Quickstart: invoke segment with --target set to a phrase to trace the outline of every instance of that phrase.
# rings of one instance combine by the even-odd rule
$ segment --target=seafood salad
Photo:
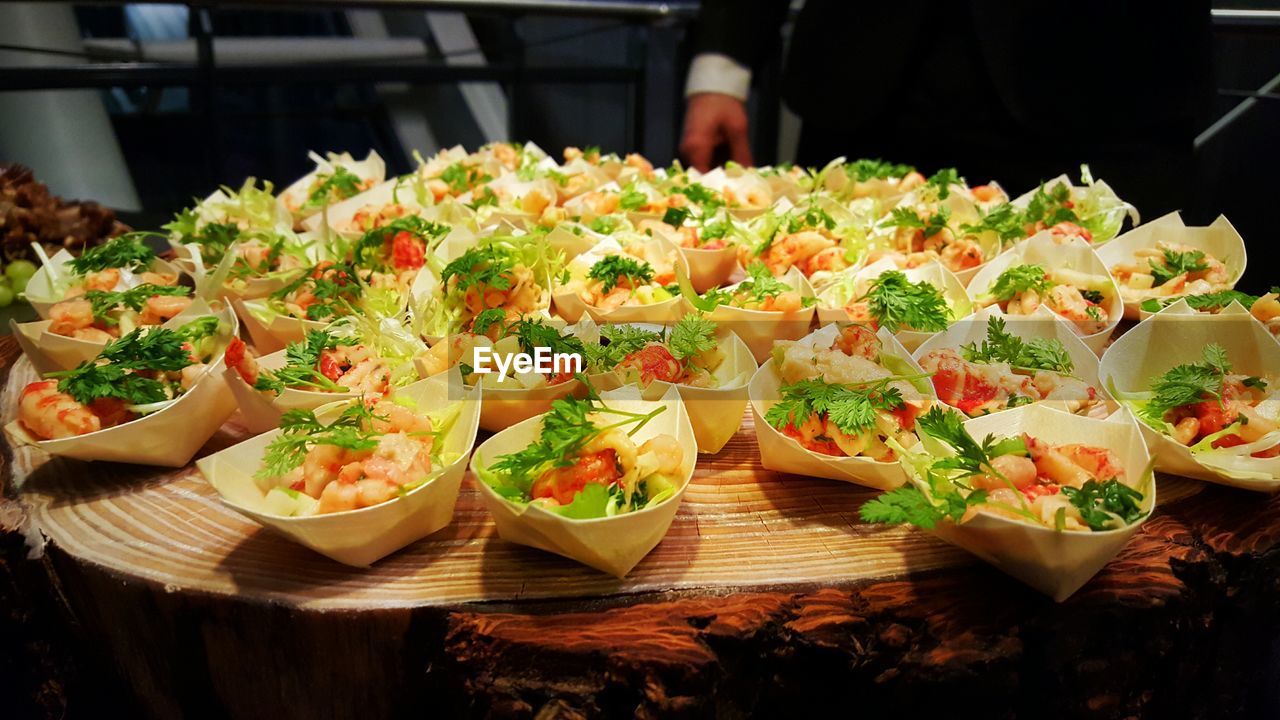
[[[192,304],[191,288],[183,286],[143,284],[121,291],[88,290],[85,294],[55,303],[49,310],[49,333],[94,342],[108,342],[138,327],[159,325],[185,311]]]
[[[164,272],[161,267],[156,267],[157,255],[144,239],[157,234],[144,232],[135,232],[117,236],[98,246],[86,249],[80,256],[67,260],[57,272],[57,281],[48,275],[49,287],[55,299],[66,299],[82,296],[90,291],[109,292],[139,284],[171,286],[177,283],[177,273]]]
[[[589,356],[588,347],[581,338],[572,333],[564,333],[536,316],[507,322],[501,309],[492,309],[481,314],[473,325],[472,331],[453,334],[441,339],[416,358],[423,376],[436,375],[456,366],[460,367],[464,381],[469,385],[481,385],[487,388],[532,389],[563,384],[574,379],[574,373],[566,367],[550,367],[547,372],[531,371],[527,373],[513,372],[503,379],[497,372],[475,373],[475,349],[482,346],[489,349],[491,368],[507,363],[502,358],[519,353],[535,354],[537,348],[547,348],[551,354],[576,355],[585,362]]]
[[[834,456],[862,457],[881,462],[896,462],[900,449],[916,446],[915,418],[933,402],[916,384],[927,375],[892,370],[888,368],[910,368],[905,361],[883,352],[880,340],[868,327],[854,324],[843,327],[829,349],[803,343],[779,341],[775,343],[772,360],[782,382],[779,400],[766,411],[764,420],[811,452]]]
[[[916,482],[889,492],[864,504],[859,512],[864,521],[880,523],[910,523],[930,530],[943,521],[962,524],[981,512],[1062,531],[1081,532],[1105,531],[1129,526],[1146,515],[1141,505],[1144,495],[1134,484],[1146,479],[1127,477],[1119,457],[1110,449],[1081,444],[1051,444],[1026,433],[1000,439],[990,435],[980,441],[971,436],[958,413],[936,408],[918,418],[917,425],[926,446],[938,447],[937,456],[921,452],[910,452],[905,459],[914,472]]]
[[[676,298],[673,286],[676,278],[674,257],[663,257],[660,252],[646,252],[649,246],[636,244],[618,253],[604,254],[584,269],[579,262],[569,264],[570,279],[564,284],[566,290],[573,293],[585,304],[603,311],[613,310],[625,306],[641,306],[655,304]]]
[[[205,374],[220,344],[220,323],[216,317],[206,315],[176,329],[154,327],[138,328],[107,344],[97,357],[71,370],[52,373],[45,379],[27,385],[21,393],[18,420],[31,435],[42,440],[69,438],[116,426],[163,409],[191,389]]]
[[[1226,351],[1221,345],[1211,344],[1203,348],[1201,362],[1178,365],[1152,380],[1149,392],[1128,394],[1122,397],[1146,424],[1190,449],[1193,454],[1213,453],[1248,456],[1262,459],[1280,457],[1280,397],[1275,391],[1276,376],[1261,377],[1234,373]]]
[[[1210,314],[1218,314],[1233,302],[1238,303],[1269,330],[1273,335],[1280,336],[1280,287],[1272,287],[1267,293],[1257,296],[1235,290],[1228,290],[1198,295],[1191,295],[1179,298],[1148,299],[1141,304],[1140,309],[1145,312],[1155,313],[1181,299],[1194,311]]]
[[[785,281],[774,277],[771,271],[761,262],[755,262],[746,268],[747,279],[726,288],[715,288],[699,296],[682,278],[681,292],[698,311],[709,312],[722,305],[741,309],[783,313],[794,313],[813,306],[816,302],[815,297],[803,295],[801,290]]]
[[[326,330],[307,330],[304,341],[288,344],[284,351],[285,361],[281,367],[273,369],[261,367],[244,342],[238,338],[232,338],[224,355],[226,366],[237,372],[244,381],[256,390],[277,394],[286,389],[328,393],[354,392],[366,396],[378,397],[389,392],[392,386],[392,367],[388,360],[380,356],[376,349],[362,343],[358,339],[339,336]]]
[[[275,314],[311,321],[329,321],[357,313],[370,290],[367,280],[370,274],[366,271],[362,273],[349,264],[323,261],[310,268],[294,280],[272,293],[266,301],[266,307]]]
[[[281,202],[296,220],[315,213],[327,206],[355,196],[369,189],[382,180],[385,168],[380,161],[375,165],[369,161],[377,157],[373,152],[370,159],[357,163],[348,153],[338,154],[330,153],[327,161],[313,155],[317,162],[317,168],[305,186],[281,193]]]
[[[1148,299],[1186,295],[1201,295],[1229,289],[1232,283],[1230,272],[1222,260],[1213,257],[1204,251],[1182,244],[1159,242],[1154,247],[1140,248],[1134,252],[1133,262],[1114,265],[1110,270],[1119,285],[1122,296],[1126,301],[1141,302]]]
[[[987,291],[975,299],[980,306],[998,305],[1008,315],[1029,315],[1042,305],[1070,322],[1078,334],[1086,336],[1102,332],[1109,325],[1112,311],[1119,300],[1113,297],[1112,285],[1108,278],[1098,277],[1067,268],[1047,269],[1039,264],[1023,264],[1010,267],[998,276]]]
[[[1059,401],[1071,412],[1085,414],[1106,409],[1098,390],[1072,375],[1074,368],[1073,361],[1060,341],[1049,338],[1024,339],[1007,332],[1004,319],[992,316],[988,320],[987,335],[981,344],[971,343],[958,348],[945,348],[931,351],[920,358],[919,365],[933,376],[931,380],[940,401],[972,417],[1041,401]]]
[[[844,295],[849,298],[842,305],[850,321],[884,328],[894,333],[904,330],[923,332],[937,332],[947,329],[955,314],[950,302],[940,288],[926,281],[913,282],[901,271],[887,270],[862,287],[855,287]]]
[[[646,414],[611,408],[594,395],[585,399],[565,398],[554,401],[549,412],[542,417],[538,439],[523,450],[497,457],[489,467],[479,469],[480,479],[508,501],[535,505],[573,520],[603,518],[643,510],[671,499],[677,493],[694,458],[687,457],[675,436],[658,434],[638,444],[632,439],[637,431],[668,407],[661,405]]]
[[[440,270],[437,286],[421,300],[424,304],[418,313],[424,335],[443,335],[472,330],[477,319],[487,311],[500,311],[506,323],[547,311],[550,299],[550,278],[559,271],[559,254],[550,255],[545,243],[529,236],[504,237],[487,238],[483,243],[467,250]]]
[[[442,439],[459,417],[461,402],[430,412],[406,398],[388,397],[375,400],[352,401],[333,418],[320,419],[310,410],[289,410],[281,417],[280,434],[269,443],[255,478],[267,487],[266,506],[273,514],[292,516],[324,514],[360,509],[391,501],[431,480],[442,467],[457,458],[441,455]]]
[[[692,314],[684,317],[668,331],[658,332],[622,325],[608,325],[601,329],[602,341],[597,351],[588,350],[593,356],[594,364],[613,369],[624,384],[637,383],[645,387],[656,381],[706,388],[717,387],[718,381],[713,373],[725,360],[726,355],[716,338],[717,324],[700,315]]]
[[[794,266],[808,278],[821,277],[853,266],[861,256],[856,249],[846,246],[845,239],[853,233],[851,229],[838,223],[832,214],[819,205],[811,203],[803,209],[794,208],[776,218],[764,217],[761,229],[764,239],[752,247],[744,246],[739,249],[740,261],[745,268],[755,262],[763,263],[775,277],[782,277]]]

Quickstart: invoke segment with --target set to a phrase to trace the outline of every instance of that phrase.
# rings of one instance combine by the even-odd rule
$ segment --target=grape
[[[0,308],[7,307],[11,305],[15,299],[15,291],[6,286],[0,285]]]
[[[14,282],[15,285],[21,285],[25,286],[26,282],[37,270],[37,266],[32,262],[25,260],[15,260],[8,265],[5,269],[5,276]]]

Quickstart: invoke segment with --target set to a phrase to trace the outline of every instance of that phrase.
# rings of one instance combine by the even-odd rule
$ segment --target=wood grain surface
[[[668,538],[623,581],[563,559],[497,539],[468,479],[451,526],[366,570],[347,568],[272,534],[222,506],[196,472],[57,460],[7,446],[0,518],[0,687],[20,716],[96,716],[102,705],[154,717],[636,716],[772,716],[822,712],[841,702],[850,714],[877,716],[950,712],[965,701],[993,716],[1119,717],[1132,715],[1222,717],[1274,707],[1276,617],[1280,617],[1280,500],[1161,476],[1159,510],[1115,560],[1067,603],[1056,604],[919,531],[870,527],[857,521],[857,507],[874,494],[850,485],[762,471],[749,421],[720,454],[703,458]],[[0,353],[6,376],[0,411],[12,418],[15,392],[32,374],[5,338]],[[242,438],[233,420],[202,452],[217,450]]]

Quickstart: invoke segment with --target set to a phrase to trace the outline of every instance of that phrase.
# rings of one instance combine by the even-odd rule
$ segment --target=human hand
[[[716,150],[724,145],[728,147],[730,160],[745,166],[753,165],[748,133],[748,119],[744,101],[732,96],[718,93],[700,93],[689,97],[680,149],[681,154],[692,167],[704,172],[711,168]]]

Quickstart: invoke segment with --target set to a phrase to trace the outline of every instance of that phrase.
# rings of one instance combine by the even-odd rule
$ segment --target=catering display
[[[972,186],[951,167],[930,175],[880,160],[835,161],[821,169],[727,166],[709,173],[572,147],[558,161],[533,144],[493,143],[476,152],[447,148],[395,178],[377,155],[315,154],[316,169],[283,188],[254,179],[213,191],[162,228],[173,252],[157,256],[144,233],[125,234],[80,254],[48,253],[26,289],[44,320],[14,328],[40,379],[25,388],[7,430],[11,442],[78,459],[183,466],[230,415],[254,436],[198,460],[198,471],[232,510],[341,563],[365,566],[450,525],[466,467],[500,539],[552,552],[623,577],[663,540],[699,470],[716,465],[749,409],[762,466],[781,473],[844,481],[886,492],[861,506],[866,522],[915,524],[979,555],[1057,600],[1070,595],[1115,555],[1155,506],[1151,467],[1273,492],[1280,419],[1272,377],[1280,366],[1276,298],[1235,292],[1245,261],[1243,243],[1223,218],[1209,228],[1186,228],[1175,215],[1120,232],[1137,213],[1085,170],[1081,185],[1058,177],[1014,199],[994,182]],[[1105,350],[1122,317],[1151,316]]]

